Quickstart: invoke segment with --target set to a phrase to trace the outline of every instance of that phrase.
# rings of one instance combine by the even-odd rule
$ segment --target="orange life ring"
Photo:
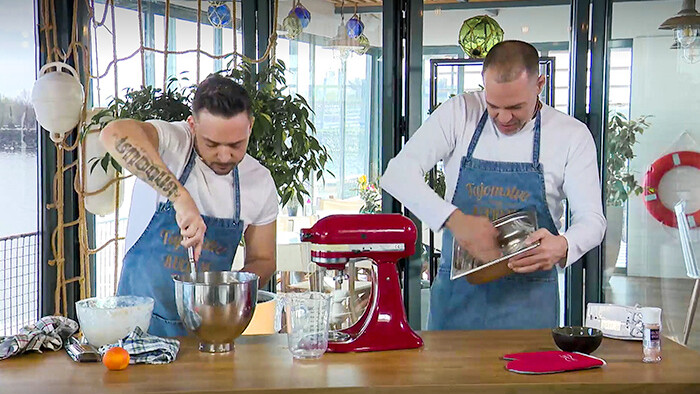
[[[653,162],[650,168],[645,174],[643,184],[643,189],[644,201],[646,208],[655,219],[667,226],[672,227],[677,227],[677,223],[675,213],[662,204],[658,196],[658,187],[663,176],[669,171],[674,168],[682,166],[688,166],[696,168],[700,170],[700,153],[693,151],[679,151],[665,155]],[[692,228],[700,226],[700,210],[687,215],[689,227]]]

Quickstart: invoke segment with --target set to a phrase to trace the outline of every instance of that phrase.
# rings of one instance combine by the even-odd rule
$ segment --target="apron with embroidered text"
[[[182,239],[176,220],[175,211],[171,201],[159,204],[145,231],[127,253],[124,259],[117,295],[131,295],[151,297],[156,300],[148,332],[154,335],[168,337],[188,335],[180,319],[176,307],[172,274],[190,273],[187,250],[180,243]],[[200,272],[213,271],[226,271],[231,269],[232,263],[243,233],[244,224],[240,217],[240,196],[238,166],[232,171],[235,202],[233,218],[218,218],[202,215],[206,228],[203,247],[196,267]],[[185,169],[178,180],[184,186],[194,165],[196,154],[193,149],[190,153]]]
[[[443,232],[443,249],[437,277],[432,284],[428,328],[436,330],[523,329],[548,328],[557,327],[558,305],[557,269],[526,274],[515,273],[494,281],[478,285],[472,285],[463,278],[450,280],[452,257],[453,234],[445,228]],[[484,111],[472,138],[466,155],[462,158],[459,176],[452,203],[467,215],[486,216],[491,220],[518,210],[531,209],[536,211],[539,228],[547,228],[553,234],[559,234],[547,206],[543,170],[539,160],[541,125],[541,114],[537,112],[535,120],[532,162],[498,162],[475,159],[473,155],[489,115]]]

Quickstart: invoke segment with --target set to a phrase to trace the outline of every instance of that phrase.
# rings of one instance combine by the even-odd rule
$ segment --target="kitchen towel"
[[[102,356],[110,348],[119,346],[125,349],[130,355],[130,364],[136,364],[140,363],[151,364],[164,364],[169,363],[175,360],[181,343],[176,339],[160,337],[143,332],[139,326],[136,326],[133,331],[117,343],[104,345],[99,348],[99,352]]]
[[[512,372],[527,374],[546,374],[601,367],[606,364],[604,360],[585,354],[576,352],[552,351],[537,352],[508,354],[502,356],[506,360],[511,360],[506,364],[506,369]]]
[[[36,351],[41,352],[42,348],[55,351],[61,349],[65,341],[78,330],[78,323],[68,318],[60,316],[47,316],[41,318],[37,323],[23,327],[17,335],[5,337],[0,337],[0,360],[1,360],[30,351]]]

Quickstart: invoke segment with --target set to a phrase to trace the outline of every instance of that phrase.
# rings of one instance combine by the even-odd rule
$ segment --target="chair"
[[[363,207],[364,203],[361,198],[356,197],[348,199],[320,199],[317,213],[319,217],[327,216],[333,214],[344,214],[359,213],[360,209]]]

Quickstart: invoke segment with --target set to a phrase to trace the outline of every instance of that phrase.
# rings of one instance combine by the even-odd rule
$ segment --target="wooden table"
[[[327,354],[315,361],[294,361],[286,346],[286,337],[282,335],[243,337],[236,342],[236,351],[226,354],[207,354],[198,352],[193,337],[184,338],[177,360],[169,365],[131,365],[124,371],[109,371],[99,363],[74,363],[64,351],[25,355],[0,362],[0,392],[14,393],[125,392],[232,392],[279,393],[283,392],[326,393],[424,393],[471,392],[482,394],[510,392],[525,393],[560,392],[603,393],[695,393],[700,392],[700,354],[664,338],[662,346],[663,361],[658,364],[643,364],[641,343],[605,339],[594,355],[605,359],[608,363],[604,368],[548,375],[521,375],[506,371],[501,356],[506,353],[555,349],[550,333],[546,330],[530,331],[474,331],[422,332],[425,343],[423,349],[355,354]]]

